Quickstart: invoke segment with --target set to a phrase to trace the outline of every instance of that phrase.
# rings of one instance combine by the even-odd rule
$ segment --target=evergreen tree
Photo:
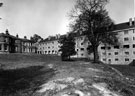
[[[69,33],[68,35],[63,37],[62,39],[61,37],[59,41],[61,45],[60,48],[60,50],[59,51],[63,52],[61,54],[61,58],[63,61],[66,60],[71,60],[70,57],[71,56],[76,54],[75,47],[75,40],[72,34],[73,33]]]

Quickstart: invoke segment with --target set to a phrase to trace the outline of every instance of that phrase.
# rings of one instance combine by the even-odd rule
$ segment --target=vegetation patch
[[[41,66],[32,66],[30,67],[18,69],[2,70],[0,70],[0,92],[1,96],[30,96],[37,90],[40,85],[46,82],[54,75],[54,71],[53,69],[49,69],[45,68],[44,70],[41,70],[45,67]]]

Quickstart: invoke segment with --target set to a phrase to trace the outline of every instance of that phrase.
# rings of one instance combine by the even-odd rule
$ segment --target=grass
[[[52,56],[48,56],[36,55],[32,54],[34,55],[17,54],[8,54],[10,55],[5,54],[1,54],[0,57],[0,62],[3,66],[2,70],[1,68],[0,71],[0,96],[32,96],[33,93],[38,89],[41,84],[47,82],[51,77],[55,75],[55,70],[47,68],[47,67],[43,65],[44,63],[42,65],[39,63],[51,60],[57,60],[58,57],[52,58]],[[23,66],[24,65],[26,66]]]
[[[56,56],[46,55],[28,54],[0,54],[0,64],[2,65],[2,69],[0,69],[0,96],[36,96],[38,95],[33,95],[35,91],[39,88],[40,85],[46,82],[55,75],[55,70],[47,68],[46,65],[47,64],[51,64],[49,63],[56,64],[59,68],[63,67],[60,65],[66,66],[68,65],[67,69],[68,68],[72,68],[72,67],[83,70],[83,67],[88,66],[93,66],[93,68],[98,68],[104,67],[106,71],[107,70],[111,70],[103,64],[94,64],[90,65],[84,64],[80,66],[78,66],[78,62],[75,61],[78,60],[78,59],[74,59],[76,60],[72,62],[61,62],[60,57]],[[126,94],[131,94],[129,95],[122,95],[125,96],[135,96],[133,95],[132,95],[135,90],[124,81],[122,82],[120,77],[116,75],[113,76],[119,78],[115,78],[111,77],[110,79],[104,79],[100,81],[105,82],[106,82],[110,85],[113,90],[117,90],[121,89],[121,93],[122,92]],[[113,67],[120,71],[124,76],[131,78],[135,78],[135,67],[130,66],[126,65],[111,65],[111,67]],[[81,60],[88,61],[84,59],[79,59],[80,60]]]
[[[120,71],[123,75],[133,77],[135,78],[135,66],[123,65],[110,65]]]

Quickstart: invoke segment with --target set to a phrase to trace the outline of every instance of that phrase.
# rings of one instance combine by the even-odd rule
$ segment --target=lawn
[[[47,68],[45,65],[46,64],[51,63],[51,59],[53,61],[58,61],[59,59],[59,57],[46,56],[42,55],[28,54],[27,55],[23,54],[1,54],[0,57],[0,64],[2,65],[0,71],[0,96],[32,96],[33,93],[38,89],[41,84],[46,82],[55,74],[55,70]]]
[[[116,91],[120,90],[123,94],[124,91],[124,94],[135,94],[134,91],[134,87],[130,86],[130,82],[129,82],[123,78],[123,79],[116,73],[107,65],[101,64],[95,64],[88,62],[84,62],[87,60],[81,61],[77,61],[63,62],[61,61],[59,56],[44,55],[32,54],[0,54],[0,64],[2,65],[0,71],[0,96],[39,96],[34,93],[41,88],[39,87],[55,77],[55,79],[64,78],[68,76],[73,76],[77,78],[84,78],[89,81],[92,81],[87,83],[98,82],[106,82],[112,89]],[[130,77],[135,78],[135,67],[133,67],[125,65],[124,66],[120,65],[114,65],[110,66],[113,67],[120,71],[123,75],[130,78]],[[50,64],[54,65],[54,68],[49,68],[48,65]],[[122,95],[125,96],[135,96],[133,95]],[[99,71],[97,70],[101,70],[101,73],[100,71]],[[102,70],[104,71],[103,73]],[[98,95],[93,95],[96,96]]]

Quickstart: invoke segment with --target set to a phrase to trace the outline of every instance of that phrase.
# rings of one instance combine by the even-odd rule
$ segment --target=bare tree
[[[113,45],[118,41],[116,36],[117,35],[112,32],[108,32],[113,28],[114,23],[113,22],[109,16],[107,10],[106,12],[105,5],[110,1],[106,0],[77,0],[73,10],[71,12],[70,16],[73,20],[73,21],[70,26],[73,31],[80,32],[80,31],[84,32],[89,41],[90,41],[91,45],[94,55],[94,62],[97,62],[99,58],[98,53],[98,47],[101,43],[105,43]]]

